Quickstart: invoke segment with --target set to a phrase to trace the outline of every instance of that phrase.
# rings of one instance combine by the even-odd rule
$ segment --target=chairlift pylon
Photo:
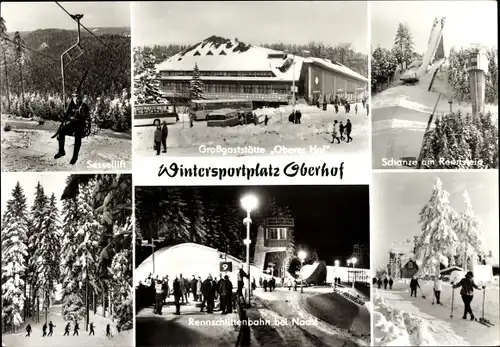
[[[66,108],[65,80],[65,57],[67,61],[66,67],[70,64],[83,55],[83,50],[80,45],[81,39],[81,29],[80,31],[81,26],[80,21],[83,17],[83,14],[70,15],[77,23],[77,34],[78,32],[77,42],[61,54],[60,59],[61,70],[62,84],[62,91],[64,112]],[[76,51],[76,54],[70,54],[75,51]],[[79,89],[82,83],[80,83]]]

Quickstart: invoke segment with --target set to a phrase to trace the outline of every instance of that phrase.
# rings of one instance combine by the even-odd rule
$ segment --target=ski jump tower
[[[477,117],[479,113],[484,112],[485,100],[485,81],[488,70],[488,58],[485,51],[478,45],[476,45],[470,55],[467,62],[467,69],[469,76],[469,82],[472,107],[472,113],[473,117]]]
[[[440,21],[436,18],[434,20],[433,27],[432,25],[431,33],[429,37],[427,49],[422,61],[422,64],[418,70],[417,75],[418,78],[426,74],[429,67],[432,63],[436,55],[440,58],[444,58],[443,32],[444,27],[445,23],[445,17],[442,17]]]

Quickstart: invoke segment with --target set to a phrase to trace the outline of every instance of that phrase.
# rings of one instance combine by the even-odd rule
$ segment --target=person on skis
[[[413,276],[413,277],[410,282],[411,296],[417,297],[417,288],[420,288],[420,286],[416,277],[417,276]]]
[[[42,325],[42,330],[43,334],[42,337],[43,337],[47,336],[47,323],[44,323],[43,327]]]
[[[463,319],[467,319],[467,314],[470,313],[470,320],[475,320],[475,317],[472,311],[471,307],[471,303],[473,299],[474,289],[480,290],[485,289],[485,285],[482,288],[476,285],[473,278],[473,274],[470,270],[458,283],[453,285],[453,289],[461,287],[460,295],[461,295],[464,305],[464,312]]]
[[[90,333],[89,331],[89,336],[92,335],[96,336],[95,335],[94,326],[93,322],[91,322],[89,327]]]
[[[54,325],[52,321],[50,321],[48,327],[49,325],[49,331],[48,336],[53,336],[53,330],[56,326]]]
[[[70,330],[70,323],[68,322],[65,327],[64,333],[63,336],[69,336]]]

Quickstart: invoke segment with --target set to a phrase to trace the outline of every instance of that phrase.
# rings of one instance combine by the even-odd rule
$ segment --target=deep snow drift
[[[451,311],[452,291],[450,283],[443,283],[441,298],[443,305],[432,304],[433,288],[433,281],[421,281],[422,293],[419,289],[416,297],[410,297],[409,288],[409,282],[401,281],[396,281],[392,290],[375,289],[373,305],[373,340],[375,346],[433,346],[437,345],[450,346],[463,346],[474,345],[495,346],[500,344],[499,319],[499,295],[498,276],[493,284],[486,284],[485,301],[485,318],[490,320],[496,326],[487,327],[477,322],[462,319],[464,305],[459,294],[460,289],[455,289],[453,308],[453,318],[450,318]],[[471,306],[477,318],[481,317],[482,309],[482,291],[476,291]],[[424,294],[426,298],[422,298]]]
[[[369,119],[361,104],[358,104],[358,114],[354,110],[354,105],[351,105],[351,113],[346,114],[343,107],[339,107],[339,113],[335,114],[333,105],[328,105],[327,112],[312,106],[298,105],[302,115],[301,124],[292,124],[287,120],[292,110],[292,106],[286,106],[275,109],[267,126],[263,124],[256,125],[252,124],[232,127],[208,127],[205,121],[194,122],[193,128],[189,128],[189,122],[183,114],[180,122],[169,126],[169,134],[167,140],[168,153],[161,155],[174,156],[221,156],[223,153],[200,153],[200,146],[229,148],[253,146],[263,149],[265,153],[256,155],[270,155],[277,145],[281,145],[291,149],[300,148],[306,150],[305,154],[324,154],[319,152],[310,152],[310,146],[325,147],[325,154],[342,153],[353,155],[359,154],[366,158],[369,147],[368,127]],[[153,146],[154,127],[134,127],[134,150],[137,155],[145,157],[156,156]],[[345,125],[347,119],[351,119],[353,143],[331,144],[332,138],[331,134],[334,120],[342,121]],[[297,152],[290,153],[276,153],[280,155],[297,155]],[[254,154],[240,154],[249,156]]]

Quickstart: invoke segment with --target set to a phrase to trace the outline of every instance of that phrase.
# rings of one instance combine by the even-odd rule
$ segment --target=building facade
[[[288,263],[288,259],[291,255],[289,251],[290,249],[290,239],[294,224],[293,218],[266,218],[264,225],[259,225],[254,253],[254,265],[262,271],[270,270],[270,273],[277,277],[283,277],[286,272],[286,266]]]
[[[352,70],[338,63],[323,59],[311,57],[302,57],[266,48],[248,45],[238,41],[212,36],[180,53],[176,54],[157,66],[161,89],[169,99],[189,99],[189,87],[195,65],[199,68],[199,75],[204,85],[204,99],[245,99],[253,101],[257,108],[261,104],[288,104],[292,99],[294,89],[299,102],[322,100],[326,97],[327,101],[333,101],[336,95],[352,101],[359,101],[367,95],[368,79]]]
[[[370,267],[369,248],[367,245],[361,244],[355,244],[353,247],[353,252],[350,258],[355,257],[357,260],[355,267],[369,269]]]

